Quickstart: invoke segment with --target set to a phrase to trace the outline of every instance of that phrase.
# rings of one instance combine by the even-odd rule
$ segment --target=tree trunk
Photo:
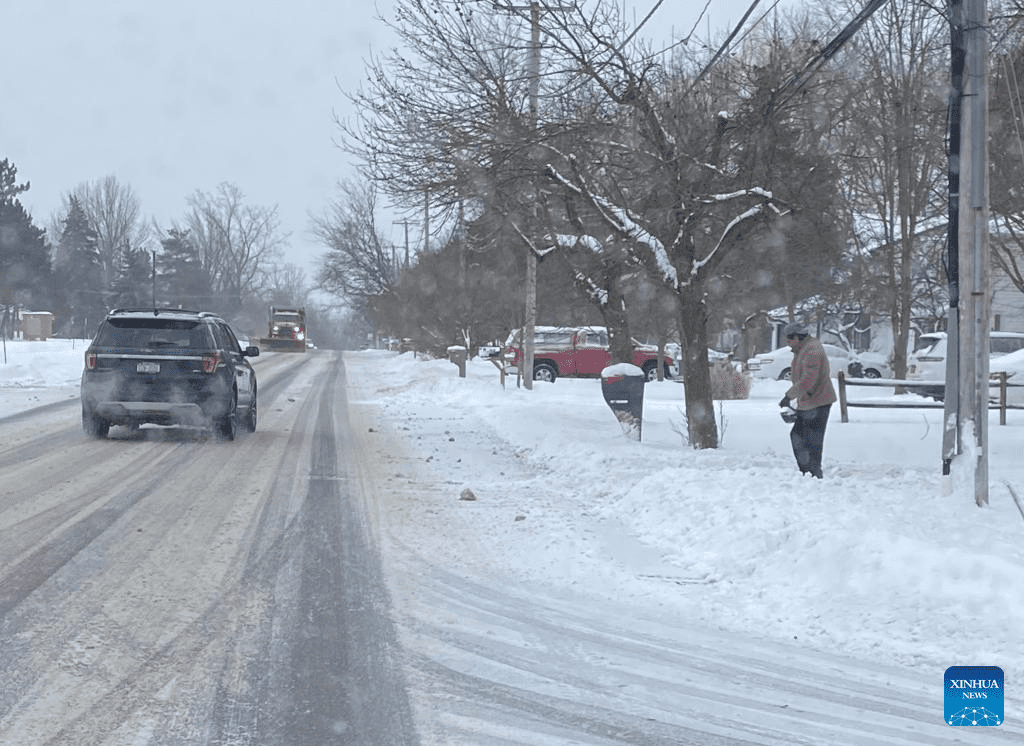
[[[622,292],[616,266],[606,279],[606,286],[608,293],[608,302],[600,309],[609,335],[609,350],[611,357],[611,363],[632,363],[633,357],[633,348],[624,298]]]
[[[712,395],[710,370],[707,351],[707,311],[703,296],[703,287],[691,285],[680,290],[680,323],[687,426],[689,445],[696,449],[718,448],[718,437]]]

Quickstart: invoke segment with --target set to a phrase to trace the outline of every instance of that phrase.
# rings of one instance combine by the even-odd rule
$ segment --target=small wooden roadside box
[[[40,340],[44,341],[53,335],[53,323],[54,317],[51,312],[22,312],[22,321],[21,323],[22,335],[25,340]]]

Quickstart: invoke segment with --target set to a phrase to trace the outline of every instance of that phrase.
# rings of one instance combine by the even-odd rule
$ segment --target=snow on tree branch
[[[714,263],[731,232],[739,225],[748,221],[756,219],[764,215],[768,209],[778,215],[786,214],[773,203],[766,202],[754,206],[732,219],[722,232],[716,245],[703,259],[694,261],[689,273],[690,281],[696,280],[700,272]],[[771,193],[758,188],[736,193],[732,196],[758,193],[770,199]]]
[[[570,248],[579,245],[590,250],[592,253],[599,254],[604,250],[604,244],[595,237],[590,235],[556,234],[553,243],[556,244],[545,251],[551,251],[558,247]]]
[[[566,189],[587,201],[597,212],[601,218],[618,234],[648,248],[653,255],[658,268],[665,280],[674,287],[678,287],[677,273],[662,242],[635,221],[627,209],[616,206],[600,196],[584,190],[561,174],[553,164],[548,164],[547,169],[548,176],[560,184]]]
[[[577,284],[587,296],[603,308],[607,306],[609,297],[608,291],[597,284],[588,276],[579,270],[574,270],[574,277]]]
[[[558,246],[549,246],[546,248],[538,248],[534,241],[527,236],[517,223],[513,221],[510,224],[511,227],[523,242],[529,251],[533,252],[538,258],[542,258],[556,249]]]
[[[753,187],[747,189],[739,190],[732,192],[713,195],[711,197],[701,200],[703,203],[708,204],[716,202],[724,202],[743,197],[750,196],[760,196],[767,200],[774,200],[773,192],[759,187]]]

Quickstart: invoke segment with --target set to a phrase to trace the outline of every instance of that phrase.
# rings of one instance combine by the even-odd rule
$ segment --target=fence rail
[[[907,409],[912,408],[929,409],[942,409],[945,405],[941,402],[926,402],[922,401],[906,402],[878,401],[849,401],[847,395],[847,387],[852,386],[877,387],[900,387],[913,388],[917,387],[944,388],[946,381],[886,379],[848,378],[842,370],[837,375],[841,422],[845,423],[849,422],[848,409],[853,407]],[[998,409],[1000,413],[1000,425],[1006,425],[1006,410],[1011,409],[1024,409],[1024,407],[1007,404],[1006,392],[1009,387],[1024,387],[1022,383],[1009,383],[1005,371],[990,374],[991,387],[1000,389],[997,401],[990,401],[989,409]]]

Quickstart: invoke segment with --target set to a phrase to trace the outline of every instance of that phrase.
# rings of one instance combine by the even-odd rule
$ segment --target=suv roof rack
[[[107,315],[113,315],[129,313],[151,313],[158,316],[161,313],[178,313],[199,315],[199,312],[193,310],[187,309],[167,307],[129,307],[117,308],[110,311]]]
[[[162,314],[177,314],[197,316],[201,318],[221,318],[220,314],[212,312],[170,307],[125,307],[111,310],[107,315],[111,316],[125,314],[150,313],[155,316]]]

